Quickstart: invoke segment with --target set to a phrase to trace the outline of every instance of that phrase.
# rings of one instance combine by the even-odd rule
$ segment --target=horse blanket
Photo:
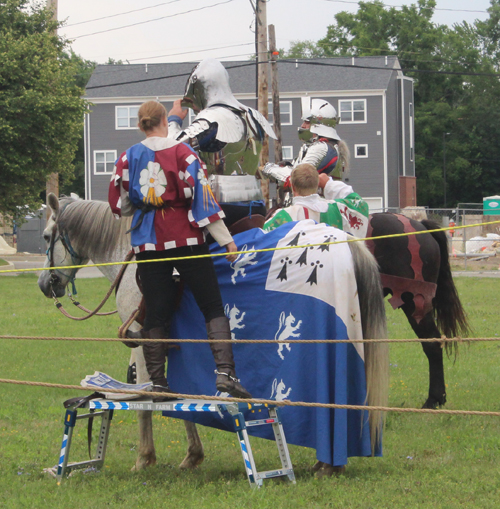
[[[328,245],[314,245],[348,238],[347,234],[338,229],[307,220],[285,224],[270,232],[255,229],[236,235],[234,239],[241,251],[286,247],[293,249],[243,253],[231,264],[223,257],[214,258],[225,309],[230,322],[233,339],[362,339],[360,312],[352,258],[347,243]],[[237,375],[253,397],[266,399],[364,405],[366,396],[363,344],[281,344],[233,344]],[[287,442],[316,449],[318,460],[333,465],[345,465],[349,456],[369,456],[371,452],[367,412],[299,407],[283,407],[281,415]],[[214,361],[208,344],[183,344],[179,350],[170,350],[168,366],[168,382],[173,390],[180,393],[225,396],[215,392]],[[189,291],[185,289],[181,304],[175,315],[171,331],[171,338],[205,339],[206,335],[204,319]],[[221,429],[234,431],[229,417],[212,413],[195,412],[182,414],[182,418]],[[249,434],[269,439],[275,439],[270,426],[248,427]],[[225,252],[214,244],[211,252]],[[164,415],[179,418],[180,414],[165,412]]]

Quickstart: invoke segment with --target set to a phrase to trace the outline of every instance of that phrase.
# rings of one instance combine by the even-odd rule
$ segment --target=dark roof
[[[396,56],[378,56],[376,57],[351,57],[278,61],[279,88],[281,93],[292,92],[318,91],[386,89],[392,75],[390,71],[400,67]],[[121,97],[130,97],[179,96],[183,95],[187,79],[196,63],[180,63],[113,65],[98,65],[87,85],[86,96],[90,98]],[[235,93],[255,93],[256,85],[256,75],[255,62],[245,61],[227,61],[222,63],[229,72],[231,89]]]

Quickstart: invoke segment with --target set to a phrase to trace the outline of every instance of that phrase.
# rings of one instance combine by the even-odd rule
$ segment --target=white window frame
[[[355,144],[354,147],[354,154],[355,158],[368,158],[368,144]],[[359,148],[364,147],[365,149],[365,155],[358,155],[357,149]]]
[[[338,112],[340,119],[339,123],[344,124],[362,124],[367,123],[367,99],[362,99],[356,98],[358,99],[340,100],[338,102]],[[351,105],[350,111],[354,119],[354,115],[353,102],[363,102],[364,104],[363,113],[364,111],[364,120],[349,120],[351,121],[342,120],[341,116],[342,114],[342,103],[350,103]],[[361,111],[360,109],[355,111]]]
[[[94,150],[93,155],[93,175],[111,175],[113,172],[115,164],[117,157],[117,150]],[[103,172],[97,171],[97,154],[104,154],[104,163],[100,162],[99,164],[105,164],[105,171]],[[112,162],[112,166],[111,171],[106,171],[106,166],[108,162]],[[105,156],[108,154],[112,154],[112,161],[108,161]]]
[[[197,112],[190,108],[188,108],[188,126],[191,125],[193,121],[197,115]]]
[[[289,125],[293,125],[292,105],[292,101],[280,101],[280,116],[281,124],[282,126]],[[285,105],[286,103],[289,107],[289,112],[286,113],[286,115],[289,115],[289,121],[284,123],[283,118],[282,105]],[[273,114],[273,106],[272,101],[268,101],[268,117],[271,117]],[[273,124],[273,118],[269,118],[269,122],[272,126]]]
[[[410,154],[410,161],[413,162],[414,160],[414,135],[413,130],[414,118],[413,107],[413,103],[409,102],[409,122]]]
[[[118,130],[129,130],[138,129],[137,124],[130,126],[130,119],[132,118],[130,114],[130,108],[135,108],[139,109],[141,105],[116,105],[115,108],[115,129]],[[128,126],[118,126],[118,108],[125,109],[125,107],[128,111]]]
[[[293,161],[293,146],[282,146],[282,160],[285,161]],[[290,155],[290,157],[285,157],[285,151],[289,151]]]

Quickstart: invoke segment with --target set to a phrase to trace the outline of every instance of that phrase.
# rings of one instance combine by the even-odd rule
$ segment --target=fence
[[[455,266],[462,266],[466,271],[472,261],[485,260],[500,254],[500,224],[493,225],[483,225],[447,231],[446,234],[448,238],[450,258],[456,260]],[[409,207],[402,209],[394,207],[385,209],[384,212],[401,213],[413,219],[420,220],[427,219],[436,222],[440,227],[463,226],[490,222],[500,220],[500,215],[483,215],[483,204],[464,203],[459,205],[455,208],[446,208],[434,209],[426,207]],[[482,236],[485,240],[471,240]],[[381,212],[381,210],[370,210],[370,212]],[[500,265],[500,259],[496,266]]]

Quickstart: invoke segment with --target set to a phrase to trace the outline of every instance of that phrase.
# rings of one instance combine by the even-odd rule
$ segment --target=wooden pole
[[[268,103],[269,99],[268,86],[268,59],[267,36],[267,27],[266,0],[256,0],[256,29],[258,33],[257,42],[258,40],[258,51],[257,55],[258,71],[258,111],[268,119]],[[260,158],[260,164],[263,165],[269,161],[269,145],[268,140],[266,137],[262,145],[262,150]]]
[[[46,187],[46,201],[47,207],[46,212],[46,216],[47,222],[51,215],[51,210],[48,204],[48,197],[50,193],[54,193],[59,198],[59,180],[58,173],[53,173],[48,176]],[[47,0],[47,8],[53,12],[52,20],[57,22],[58,18],[58,0]],[[54,35],[57,35],[57,27],[54,31]]]
[[[280,117],[280,106],[278,80],[278,70],[277,63],[278,51],[276,47],[275,29],[274,25],[268,25],[269,37],[270,68],[271,72],[271,89],[273,108],[273,128],[277,138],[274,142],[274,160],[276,164],[283,159],[282,152],[281,120]]]

